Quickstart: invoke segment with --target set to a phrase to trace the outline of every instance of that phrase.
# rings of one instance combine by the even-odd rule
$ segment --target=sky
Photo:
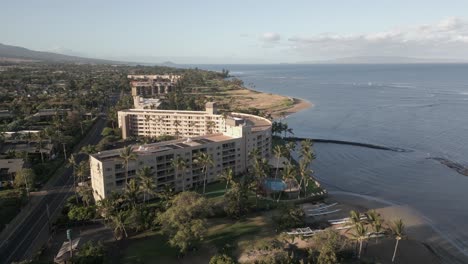
[[[138,1],[82,0],[78,1],[64,0],[0,0],[0,43],[25,47],[30,49],[97,58],[155,63],[165,61],[180,63],[283,63],[306,62],[357,56],[399,56],[419,58],[457,59],[468,58],[468,1],[464,0],[424,0],[280,0],[221,1],[209,0],[144,0]]]

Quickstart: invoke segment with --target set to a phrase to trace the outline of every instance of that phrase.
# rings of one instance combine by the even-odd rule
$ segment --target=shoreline
[[[286,108],[273,111],[271,114],[274,119],[282,118],[286,118],[291,115],[310,108],[314,107],[314,104],[304,99],[292,97],[287,97],[290,98],[288,99],[293,101],[293,105]]]
[[[433,263],[430,261],[436,261],[436,263],[465,263],[467,258],[439,232],[428,222],[426,218],[415,210],[406,205],[397,204],[381,199],[355,193],[339,191],[330,191],[327,200],[340,203],[346,206],[354,208],[360,211],[365,211],[375,209],[387,223],[391,222],[397,219],[401,218],[405,224],[405,228],[408,241],[414,241],[424,246],[426,250],[419,248],[418,252],[431,255],[426,263]],[[413,246],[416,251],[417,246]]]

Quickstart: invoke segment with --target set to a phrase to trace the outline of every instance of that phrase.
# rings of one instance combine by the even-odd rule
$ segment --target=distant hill
[[[427,59],[406,57],[392,56],[358,56],[354,57],[347,57],[328,60],[317,61],[297,62],[300,64],[407,64],[430,63],[467,63],[468,61],[447,59]]]
[[[36,61],[59,62],[86,63],[107,64],[124,64],[124,62],[113,61],[107,60],[88,58],[78,57],[49,52],[36,51],[28,49],[21,47],[2,44],[0,42],[0,60],[21,61]]]

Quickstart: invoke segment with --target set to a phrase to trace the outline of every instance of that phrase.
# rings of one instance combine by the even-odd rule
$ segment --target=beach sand
[[[269,113],[274,119],[283,118],[287,116],[298,112],[308,108],[313,107],[313,103],[302,99],[289,97],[277,94],[267,93],[262,92],[247,88],[242,89],[238,89],[225,91],[221,92],[223,93],[206,95],[223,104],[229,104],[232,109],[247,109],[254,107],[266,113]]]
[[[310,102],[306,100],[298,98],[290,98],[290,100],[293,100],[293,105],[290,107],[284,109],[280,109],[273,112],[272,115],[273,118],[282,118],[309,108],[313,107],[314,105]]]
[[[401,241],[397,257],[401,260],[396,263],[468,263],[466,258],[427,223],[423,216],[405,205],[396,205],[375,198],[344,192],[335,192],[331,191],[327,203],[337,202],[346,208],[342,210],[341,215],[334,215],[333,218],[345,217],[349,215],[349,210],[354,209],[362,213],[374,208],[387,223],[392,222],[401,218],[405,225],[406,239]],[[395,241],[394,239],[385,239],[382,243],[376,244],[372,242],[369,243],[366,255],[370,260],[378,259],[382,263],[387,263],[387,260],[391,260]]]

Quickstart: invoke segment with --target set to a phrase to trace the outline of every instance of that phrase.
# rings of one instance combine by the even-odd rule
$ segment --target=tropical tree
[[[161,226],[162,231],[169,236],[169,243],[173,246],[178,247],[182,253],[186,252],[189,249],[196,243],[201,240],[206,232],[206,221],[205,217],[211,212],[211,208],[208,205],[206,198],[199,194],[194,192],[181,192],[174,198],[173,203],[169,208],[160,214],[159,214],[157,219]]]
[[[35,176],[33,169],[23,168],[16,173],[13,184],[16,188],[20,188],[20,187],[24,186],[26,191],[27,196],[29,197],[29,192],[31,187],[34,182]]]
[[[118,240],[122,239],[122,236],[124,233],[125,237],[128,237],[128,234],[125,227],[125,215],[124,217],[125,212],[123,211],[117,211],[112,215],[110,216],[111,222],[113,228],[114,236],[115,239]]]
[[[78,164],[76,174],[79,183],[80,182],[84,182],[89,175],[90,173],[89,161],[83,160]]]
[[[119,155],[122,160],[123,166],[124,164],[125,174],[125,188],[127,188],[128,178],[128,170],[129,162],[132,160],[136,160],[137,157],[133,150],[131,146],[126,146],[120,151]]]
[[[277,178],[279,167],[280,158],[282,157],[284,152],[284,148],[283,145],[279,145],[279,144],[275,146],[273,150],[274,157],[277,159],[275,175],[275,179]]]
[[[361,217],[359,213],[357,211],[353,210],[351,211],[350,212],[350,219],[352,224],[355,225],[361,223]]]
[[[292,182],[297,179],[296,178],[297,173],[296,169],[294,165],[290,163],[288,163],[283,171],[282,176],[283,180],[286,181]],[[292,184],[289,184],[289,188],[291,191]]]
[[[396,242],[392,259],[392,263],[395,260],[398,247],[399,243],[399,241],[403,239],[404,238],[405,226],[402,220],[400,219],[399,219],[395,221],[391,227],[392,232],[395,238]]]
[[[38,143],[38,149],[40,153],[41,159],[41,163],[44,163],[44,154],[42,149],[43,147],[43,142],[46,138],[46,135],[44,131],[42,130],[35,134],[35,135],[37,139]]]
[[[213,133],[213,129],[216,125],[217,124],[213,121],[208,121],[206,124],[206,128],[208,132],[208,134],[212,134]]]
[[[165,209],[169,208],[174,197],[175,193],[174,194],[174,189],[169,185],[168,184],[164,185],[164,188],[157,193],[157,197],[160,199],[161,203]]]
[[[382,232],[382,221],[379,214],[375,210],[371,210],[366,213],[366,215],[367,221],[370,223],[374,233],[378,235],[379,234]],[[376,242],[377,240],[379,238],[376,238]]]
[[[80,196],[84,206],[89,206],[93,198],[92,189],[92,188],[86,185],[82,186],[77,187],[77,194]]]
[[[179,138],[180,132],[178,129],[178,128],[181,124],[181,121],[176,119],[177,120],[174,120],[173,124],[175,128],[176,131],[175,132],[176,137]]]
[[[367,239],[368,235],[367,234],[367,229],[364,225],[363,223],[359,222],[354,225],[354,234],[352,234],[353,239],[357,241],[359,243],[358,258],[359,259],[361,258],[362,246],[364,240]]]
[[[78,169],[78,165],[75,158],[74,154],[71,154],[69,158],[68,157],[68,162],[67,167],[71,167],[72,168],[73,184],[76,200],[76,201],[78,205],[78,200],[76,184],[76,173]]]
[[[155,189],[156,185],[155,185],[153,177],[154,173],[150,167],[146,166],[137,171],[137,178],[138,176],[140,186],[139,187],[141,191],[142,193],[143,191],[143,201],[145,204],[146,200],[147,196],[148,196],[155,193],[154,189]]]
[[[185,169],[187,168],[187,164],[185,160],[185,159],[180,156],[177,156],[177,157],[173,159],[171,164],[172,166],[175,170],[176,174],[176,178],[180,178],[179,177],[180,172],[182,172],[182,191],[185,191],[186,180],[185,177]]]
[[[208,171],[208,167],[214,165],[213,157],[209,154],[205,152],[200,152],[197,156],[195,160],[195,163],[200,165],[202,168],[202,172],[204,173],[203,190],[203,194],[205,194],[207,177]]]
[[[220,178],[226,182],[225,193],[226,194],[228,186],[231,182],[233,182],[234,175],[233,171],[231,167],[229,167],[221,173]]]
[[[140,194],[140,190],[141,191],[137,182],[135,179],[131,179],[127,184],[127,186],[125,189],[124,196],[125,194],[126,199],[130,202],[133,207],[136,207],[136,203],[138,199],[138,195]]]
[[[282,173],[282,177],[283,181],[288,182],[289,182],[289,190],[291,191],[293,181],[296,179],[296,175],[297,173],[295,167],[290,163],[288,164],[287,164]],[[277,200],[278,203],[281,197],[281,192]]]
[[[312,172],[313,171],[309,168],[309,164],[306,160],[302,159],[299,162],[298,172],[301,177],[301,179],[299,184],[299,188],[300,190],[303,185],[304,189],[304,197],[307,197],[307,188],[309,179]]]
[[[292,152],[294,152],[296,147],[296,142],[292,141],[291,141],[287,143],[286,142],[285,149],[285,154],[286,154],[289,161],[291,162],[292,156]]]

